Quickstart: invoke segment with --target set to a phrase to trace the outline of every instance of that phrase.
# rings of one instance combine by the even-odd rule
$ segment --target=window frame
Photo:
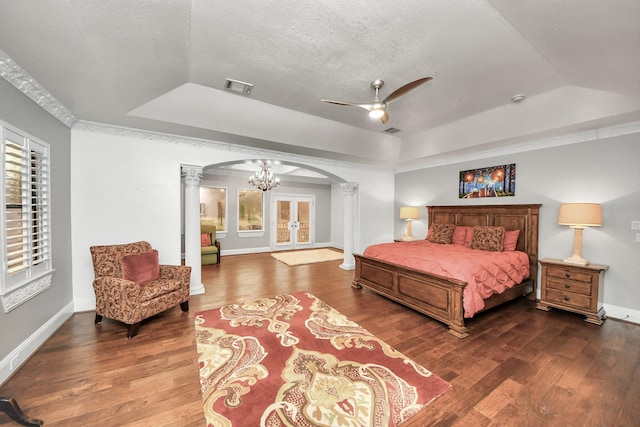
[[[2,206],[0,213],[0,263],[2,267],[0,287],[0,296],[5,314],[47,289],[51,286],[53,270],[51,235],[51,163],[50,145],[12,126],[0,121],[1,156],[0,167],[0,184],[3,190],[0,199]],[[18,178],[18,184],[11,185],[10,181]]]

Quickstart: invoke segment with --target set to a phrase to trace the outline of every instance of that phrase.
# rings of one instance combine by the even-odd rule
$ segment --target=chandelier
[[[253,185],[257,188],[263,191],[272,190],[270,189],[277,188],[280,184],[280,179],[274,175],[270,169],[270,167],[265,161],[261,165],[260,170],[258,171],[249,178],[249,183]]]

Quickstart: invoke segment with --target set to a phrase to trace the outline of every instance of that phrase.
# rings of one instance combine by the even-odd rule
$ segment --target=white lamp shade
[[[418,219],[420,218],[419,209],[418,207],[401,207],[400,210],[400,219]]]
[[[566,225],[583,228],[597,226],[602,226],[602,213],[600,205],[595,203],[566,203],[560,205],[558,217],[558,225]]]

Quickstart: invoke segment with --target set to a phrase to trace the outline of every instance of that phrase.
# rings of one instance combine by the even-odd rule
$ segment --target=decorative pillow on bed
[[[520,230],[513,230],[511,231],[505,231],[503,241],[503,246],[502,251],[515,251],[517,246],[518,237],[519,237]]]
[[[456,225],[450,224],[435,223],[431,225],[428,235],[428,241],[433,243],[446,244],[450,244],[455,226]]]
[[[451,241],[452,244],[463,245],[468,247],[471,241],[471,237],[473,232],[472,227],[460,226],[455,226],[452,234]]]
[[[502,251],[505,228],[501,226],[475,226],[473,229],[473,237],[470,246],[471,249],[476,249],[488,251]]]

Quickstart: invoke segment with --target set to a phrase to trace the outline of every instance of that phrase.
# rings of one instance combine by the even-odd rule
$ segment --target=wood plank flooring
[[[196,312],[243,300],[303,290],[309,291],[454,386],[405,425],[410,426],[631,426],[640,425],[640,326],[609,319],[601,327],[585,323],[582,316],[557,310],[543,312],[535,309],[532,301],[522,299],[482,314],[468,322],[470,337],[461,341],[447,333],[444,325],[366,290],[355,290],[350,287],[354,272],[338,269],[340,261],[289,267],[265,254],[224,256],[221,264],[203,267],[206,294],[190,298],[190,313],[183,313],[177,307],[144,322],[137,336],[128,341],[124,325],[105,318],[100,328],[93,325],[94,312],[78,313],[62,326],[24,366],[0,388],[0,395],[13,396],[28,415],[45,421],[46,426],[203,426],[204,422],[200,396],[193,321]],[[0,414],[0,425],[15,425],[4,414]]]

